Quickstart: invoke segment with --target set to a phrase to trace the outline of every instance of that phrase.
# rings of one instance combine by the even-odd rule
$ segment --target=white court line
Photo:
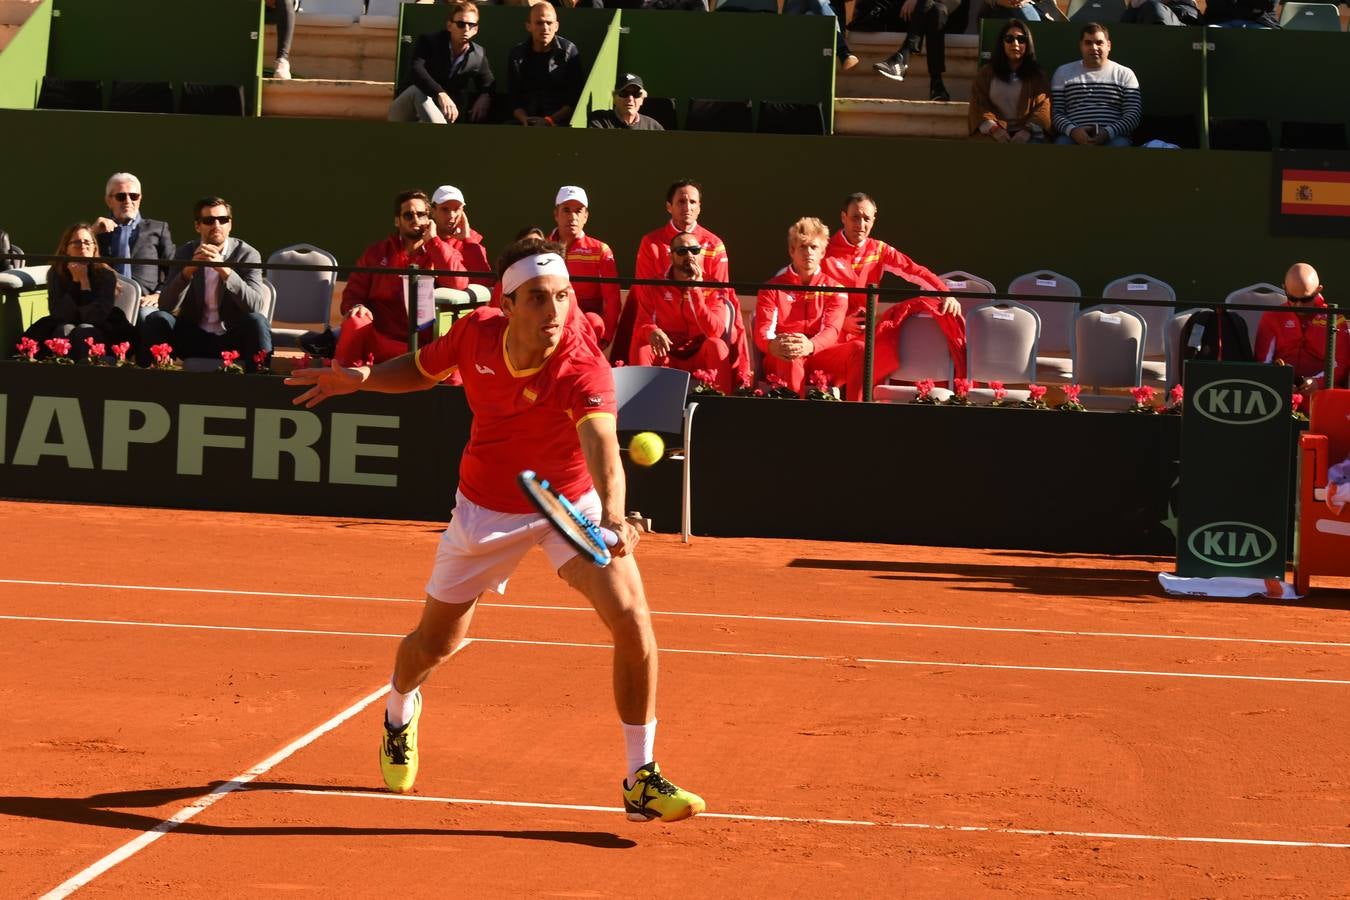
[[[1050,829],[1036,829],[906,822],[897,822],[705,812],[697,818],[802,824],[892,828],[918,830],[1033,836],[1050,836],[1118,840],[1329,849],[1350,849],[1350,843],[1338,843],[1309,841],[1097,832]],[[622,814],[623,808],[588,805],[440,797],[358,791],[265,788],[259,790],[279,793],[439,803],[449,805],[488,806]]]
[[[890,621],[682,611],[651,610],[653,616],[718,619],[810,624],[1007,634],[1189,641],[1339,648],[1350,648],[1350,641],[1325,641],[1192,635],[977,626]],[[191,587],[96,583],[0,578],[0,584],[219,595],[397,603],[423,603],[425,598],[406,598],[375,596],[200,588]],[[479,606],[489,608],[592,613],[592,607],[533,604],[483,602]]]
[[[68,896],[134,855],[229,794],[242,788],[320,737],[343,723],[385,695],[391,688],[385,685],[284,747],[279,751],[184,807],[170,817],[113,851],[43,895],[41,900],[57,900]]]
[[[1297,677],[1165,671],[959,662],[936,660],[915,660],[794,654],[685,648],[661,648],[660,653],[815,662],[837,662],[847,660],[882,665],[921,667],[931,669],[957,668],[1200,679],[1230,681],[1309,684],[1337,686],[1350,686],[1350,680]],[[403,634],[240,626],[234,626],[30,616],[0,615],[0,620],[121,626],[235,632],[386,638],[402,639]],[[474,643],[613,650],[612,645],[597,643],[484,638],[475,636]]]

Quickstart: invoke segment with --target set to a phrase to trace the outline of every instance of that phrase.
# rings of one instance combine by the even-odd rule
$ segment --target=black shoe
[[[930,81],[930,100],[935,101],[950,101],[951,97],[944,84],[940,76],[935,76]]]
[[[872,64],[874,71],[883,76],[898,82],[903,82],[908,67],[907,56],[902,52],[898,52],[880,62]]]
[[[299,346],[312,356],[329,360],[335,356],[336,346],[336,337],[331,328],[326,326],[323,332],[307,332],[298,339]]]

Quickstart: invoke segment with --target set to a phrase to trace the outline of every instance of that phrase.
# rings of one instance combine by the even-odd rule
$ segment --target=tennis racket
[[[524,470],[518,476],[518,483],[526,496],[558,533],[572,545],[578,552],[587,557],[596,565],[602,567],[608,565],[612,558],[609,547],[617,543],[617,537],[613,532],[594,523],[571,502],[551,488],[547,480],[540,480],[533,470]]]

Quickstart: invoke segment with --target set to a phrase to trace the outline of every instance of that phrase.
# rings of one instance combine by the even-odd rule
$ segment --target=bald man
[[[583,85],[583,68],[580,54],[575,44],[558,35],[559,25],[556,11],[550,2],[540,2],[530,7],[525,27],[530,37],[511,49],[508,61],[508,84],[513,119],[519,124],[529,126],[567,127]]]
[[[1258,326],[1254,350],[1256,361],[1292,365],[1298,382],[1306,382],[1303,389],[1325,388],[1327,314],[1301,313],[1294,311],[1327,306],[1322,296],[1323,287],[1316,270],[1308,263],[1297,263],[1288,270],[1284,281],[1287,303],[1262,315]],[[1350,329],[1344,316],[1338,315],[1336,321],[1336,357],[1335,386],[1345,386],[1350,365]]]

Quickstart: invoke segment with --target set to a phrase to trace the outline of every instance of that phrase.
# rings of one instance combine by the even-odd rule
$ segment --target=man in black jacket
[[[557,13],[550,2],[539,2],[530,8],[525,25],[531,38],[513,47],[510,53],[508,79],[513,119],[521,125],[569,127],[571,114],[583,87],[583,69],[579,51],[575,44],[559,36]]]
[[[454,123],[464,117],[473,122],[482,122],[489,116],[495,80],[484,49],[471,39],[478,32],[479,10],[472,0],[460,0],[450,5],[446,30],[420,35],[414,46],[412,69],[413,83],[390,104],[389,121],[418,121],[442,124]]]
[[[93,228],[101,256],[111,258],[129,258],[169,261],[173,256],[175,248],[167,222],[142,217],[140,212],[143,196],[139,179],[131,173],[119,172],[108,178],[104,198],[111,215],[97,218]],[[142,290],[142,307],[147,310],[157,308],[158,295],[163,285],[167,269],[149,261],[135,264],[110,264],[116,272],[139,283]]]

